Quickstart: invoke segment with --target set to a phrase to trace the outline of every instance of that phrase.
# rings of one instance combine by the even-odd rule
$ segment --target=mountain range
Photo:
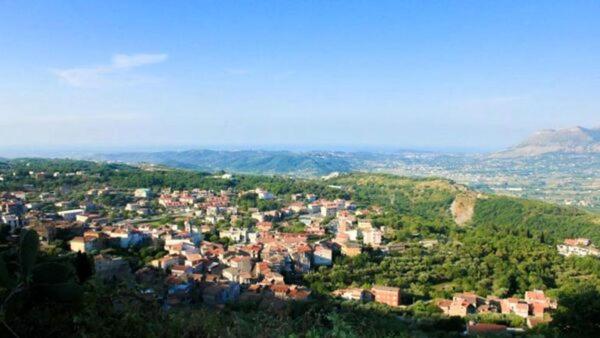
[[[132,164],[148,163],[195,170],[212,171],[223,170],[242,173],[287,174],[306,176],[324,175],[334,172],[346,172],[359,170],[368,171],[375,171],[399,165],[413,165],[421,163],[430,166],[440,162],[465,164],[464,162],[482,161],[486,159],[533,159],[538,156],[551,155],[600,155],[600,128],[573,127],[565,129],[538,131],[521,143],[504,151],[485,155],[453,155],[437,153],[400,151],[392,153],[324,151],[298,152],[288,151],[244,150],[239,151],[205,150],[170,151],[154,152],[134,152],[99,154],[87,157],[85,159],[122,162]]]
[[[555,130],[554,129],[542,130],[535,133],[523,142],[514,147],[504,151],[492,155],[496,157],[520,157],[537,156],[552,153],[566,153],[581,154],[600,153],[600,128],[585,128],[580,126],[571,128]]]
[[[355,153],[335,152],[304,152],[249,150],[236,151],[192,150],[186,151],[135,152],[94,155],[89,159],[122,162],[132,164],[149,163],[187,169],[207,171],[215,171],[224,170],[232,172],[247,173],[278,174],[292,174],[302,176],[310,176],[327,174],[333,172],[348,172],[354,170],[359,156]]]
[[[287,175],[302,177],[326,176],[334,172],[379,172],[411,177],[445,177],[478,190],[539,199],[569,205],[577,204],[595,210],[600,208],[600,128],[575,127],[561,130],[545,130],[537,132],[518,145],[501,152],[484,154],[449,153],[399,150],[394,152],[288,151],[246,150],[236,151],[214,150],[165,151],[157,152],[127,152],[77,156],[74,158],[99,161],[118,162],[136,165],[156,165],[209,172],[225,171],[232,173]]]

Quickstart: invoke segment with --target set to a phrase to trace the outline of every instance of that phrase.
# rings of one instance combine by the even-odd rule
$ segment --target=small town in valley
[[[27,174],[35,183],[24,186],[25,190],[3,192],[0,198],[1,214],[0,219],[13,233],[26,228],[36,231],[45,247],[52,248],[60,238],[71,253],[91,257],[96,278],[110,283],[136,281],[141,296],[159,301],[165,311],[200,303],[209,307],[221,307],[238,302],[263,302],[275,307],[285,307],[286,302],[304,302],[314,297],[313,291],[302,282],[304,276],[320,269],[329,269],[342,257],[356,257],[367,251],[376,250],[384,255],[391,252],[404,252],[407,244],[386,239],[386,227],[374,225],[370,219],[384,212],[379,206],[358,207],[351,199],[324,199],[316,193],[310,192],[280,196],[260,187],[242,190],[233,188],[217,191],[201,188],[177,190],[167,186],[157,189],[143,188],[127,189],[105,186],[86,190],[79,202],[64,199],[64,192],[40,190],[41,183],[62,178],[76,177],[83,178],[90,174],[84,171],[47,173],[31,171]],[[523,327],[477,322],[477,316],[493,314],[522,317],[528,329],[550,321],[558,303],[540,290],[529,290],[520,297],[480,296],[468,289],[448,299],[436,299],[429,301],[448,317],[470,318],[467,329],[473,332],[520,331]],[[362,304],[372,302],[393,309],[404,309],[413,302],[400,287],[373,284],[341,288],[329,293],[330,297]],[[556,246],[558,251],[563,256],[598,256],[598,251],[588,238],[574,238]],[[417,242],[425,250],[439,246],[437,239],[422,239]],[[211,177],[216,180],[235,181],[235,176],[225,173]],[[132,254],[141,255],[142,261],[135,264],[130,263]]]

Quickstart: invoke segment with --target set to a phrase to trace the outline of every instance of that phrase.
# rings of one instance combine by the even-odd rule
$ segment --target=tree
[[[78,278],[79,283],[81,284],[88,280],[92,276],[94,272],[93,267],[87,254],[79,252],[77,252],[74,263],[75,265],[76,274]]]
[[[578,337],[597,337],[600,330],[600,293],[596,287],[588,283],[570,285],[560,292],[559,297],[559,305],[551,323],[551,327],[557,328],[560,332],[569,336]]]
[[[6,224],[1,224],[0,227],[0,244],[5,243],[6,243],[6,240],[10,233],[10,226]]]
[[[32,312],[31,308],[41,304],[50,304],[54,302],[67,303],[79,301],[83,292],[82,288],[75,282],[75,275],[72,268],[69,264],[54,261],[42,262],[38,263],[39,240],[37,233],[31,230],[25,230],[21,232],[19,247],[10,248],[0,253],[0,287],[6,290],[0,300],[0,318],[7,331],[14,336],[18,336],[13,327],[13,321],[21,326],[25,324],[22,320],[21,312]]]

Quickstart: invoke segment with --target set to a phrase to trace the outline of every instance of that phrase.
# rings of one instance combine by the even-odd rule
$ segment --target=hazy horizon
[[[358,153],[363,152],[372,153],[415,152],[426,152],[452,154],[482,154],[489,153],[503,149],[467,148],[415,147],[398,147],[390,145],[271,145],[165,145],[158,146],[141,145],[137,146],[111,147],[96,146],[72,147],[35,147],[31,146],[11,147],[0,147],[0,158],[41,157],[69,158],[67,157],[81,158],[88,155],[131,153],[174,152],[207,150],[212,151],[269,151],[274,152],[285,151],[302,153],[307,152],[337,152]]]
[[[87,151],[127,149],[148,151],[240,147],[247,149],[378,149],[455,150],[485,152],[511,147],[538,129],[599,125],[600,70],[596,59],[600,52],[600,3],[584,1],[556,2],[482,2],[360,1],[326,2],[319,1],[197,2],[175,6],[155,1],[54,2],[0,2],[0,44],[4,52],[0,64],[0,126],[3,132],[0,155],[75,149]]]

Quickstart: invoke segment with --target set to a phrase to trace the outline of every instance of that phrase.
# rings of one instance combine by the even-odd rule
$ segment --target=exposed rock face
[[[512,157],[537,156],[549,153],[600,153],[600,128],[594,128],[590,129],[581,127],[575,127],[573,128],[554,130],[544,130],[536,132],[532,136],[522,143],[508,150],[494,154],[495,157]]]
[[[458,194],[451,205],[450,210],[452,214],[457,225],[464,225],[468,223],[472,220],[474,214],[475,206],[477,199],[477,195],[471,192],[464,193]]]

